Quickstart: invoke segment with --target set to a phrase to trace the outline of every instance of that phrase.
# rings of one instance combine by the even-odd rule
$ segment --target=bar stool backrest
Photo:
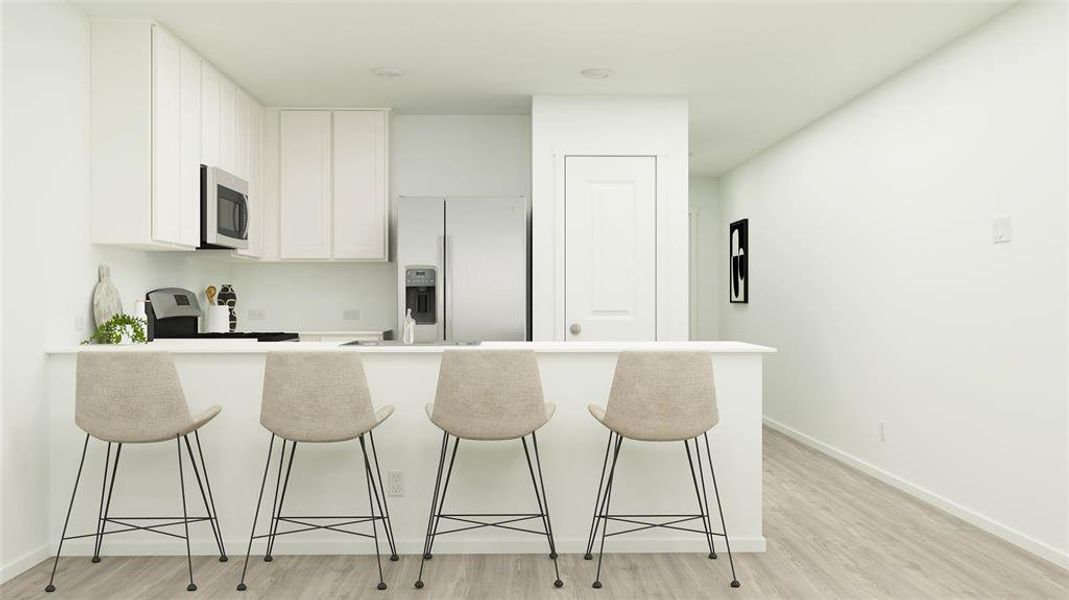
[[[171,439],[193,428],[193,422],[173,360],[167,352],[141,351],[83,351],[77,355],[75,418],[76,425],[95,438],[109,442],[128,443],[148,443]]]
[[[481,440],[497,440],[516,439],[537,429],[547,421],[547,406],[544,401],[537,358],[534,352],[529,350],[448,350],[443,352],[435,402],[431,416],[432,421],[445,431],[459,438]]]
[[[706,352],[684,351],[655,351],[651,352],[623,352],[619,354],[604,419],[606,426],[628,438],[651,441],[677,441],[691,439],[711,429],[718,421],[718,414],[711,354]]]
[[[377,423],[362,361],[357,353],[347,352],[284,351],[267,353],[263,387],[260,423],[267,429],[285,439],[304,442],[333,442],[353,439],[373,428]]]

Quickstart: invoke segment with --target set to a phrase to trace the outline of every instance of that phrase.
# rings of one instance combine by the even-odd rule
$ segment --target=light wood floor
[[[29,598],[129,599],[162,598],[322,599],[326,598],[517,599],[729,598],[842,599],[891,598],[909,600],[928,598],[1069,598],[1069,572],[1059,569],[766,428],[764,473],[766,553],[735,556],[742,588],[731,589],[726,554],[714,562],[701,555],[606,555],[602,590],[590,589],[594,565],[577,555],[561,555],[560,566],[565,588],[553,589],[552,563],[543,555],[438,555],[428,565],[426,589],[413,590],[420,558],[406,555],[397,563],[387,563],[388,591],[375,590],[374,557],[280,557],[270,565],[256,561],[248,592],[235,592],[242,560],[220,563],[209,557],[194,558],[199,592],[186,592],[185,557],[106,558],[97,565],[84,558],[61,559],[55,594],[43,593],[52,561],[38,565],[0,587],[2,600]]]

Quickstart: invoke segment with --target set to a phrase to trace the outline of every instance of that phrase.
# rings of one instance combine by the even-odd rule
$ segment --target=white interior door
[[[656,157],[566,157],[565,183],[565,308],[564,339],[578,341],[653,341],[656,337]]]

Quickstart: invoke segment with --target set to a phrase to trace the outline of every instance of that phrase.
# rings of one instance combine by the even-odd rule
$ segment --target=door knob
[[[572,323],[569,328],[570,331],[573,335],[577,335],[581,333],[582,328],[580,324],[578,323]]]

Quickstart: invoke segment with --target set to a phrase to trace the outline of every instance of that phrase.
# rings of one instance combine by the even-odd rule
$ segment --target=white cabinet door
[[[280,127],[280,256],[284,259],[329,259],[331,254],[331,113],[327,111],[282,111]]]
[[[209,166],[216,167],[220,166],[220,73],[208,64],[206,62],[202,67],[201,87],[202,99],[201,106],[202,128],[201,143],[202,141],[201,163]]]
[[[236,174],[237,154],[237,89],[233,82],[221,75],[220,79],[219,146],[219,167],[232,174]]]
[[[243,179],[248,180],[250,159],[249,144],[249,124],[251,99],[247,93],[239,88],[236,97],[235,142],[235,169],[232,173]]]
[[[188,47],[182,46],[180,52],[180,122],[180,243],[194,247],[200,244],[200,181],[201,139],[201,59]]]
[[[152,32],[153,54],[153,106],[152,119],[153,123],[152,230],[152,240],[165,243],[181,243],[181,135],[182,131],[181,80],[181,43],[158,27],[154,27]]]
[[[250,219],[248,229],[248,248],[236,251],[240,255],[256,258],[262,257],[264,253],[264,232],[266,203],[263,197],[264,188],[263,169],[263,137],[264,109],[254,100],[249,97],[248,142],[248,159],[249,167],[247,175],[249,186],[249,203]]]
[[[334,111],[333,117],[333,258],[341,259],[387,260],[388,206],[386,156],[387,113],[383,111]]]
[[[564,339],[588,341],[652,341],[656,339],[656,159],[652,157],[567,157],[565,183],[565,253],[565,308]]]

